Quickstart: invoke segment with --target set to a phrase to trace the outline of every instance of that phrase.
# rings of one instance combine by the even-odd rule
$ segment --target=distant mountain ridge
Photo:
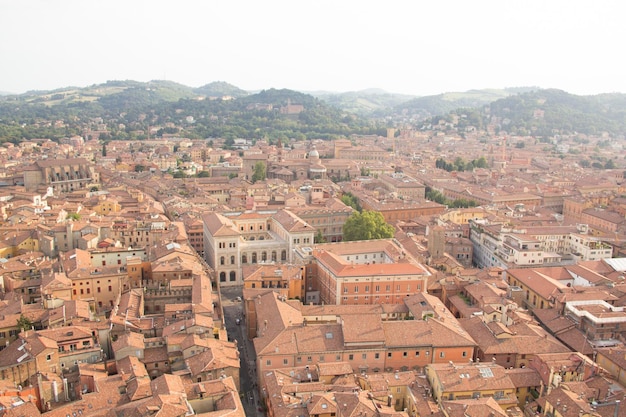
[[[449,92],[436,95],[426,96],[416,98],[397,105],[393,108],[393,113],[400,113],[412,116],[417,120],[439,115],[444,115],[458,108],[477,108],[491,103],[497,100],[513,95],[528,91],[532,91],[538,89],[537,87],[518,87],[516,88],[494,89],[471,90],[464,92]]]
[[[450,118],[451,111],[461,116],[459,128],[473,126],[479,129],[496,125],[496,130],[517,134],[547,135],[579,132],[593,134],[607,132],[613,135],[624,135],[626,131],[626,95],[620,93],[591,96],[577,96],[558,90],[544,90],[533,87],[473,90],[420,97],[391,93],[378,89],[338,93],[323,92],[307,93],[285,89],[269,89],[251,93],[223,81],[214,82],[195,88],[165,80],[142,82],[127,80],[114,80],[82,88],[69,87],[48,91],[32,91],[18,95],[0,96],[0,141],[36,137],[57,138],[81,132],[79,124],[98,116],[111,122],[111,138],[141,138],[150,125],[173,124],[180,127],[167,129],[193,137],[218,137],[222,136],[261,138],[329,138],[359,133],[385,134],[384,126],[427,126],[438,117]],[[34,120],[70,120],[75,120],[62,130],[27,127]],[[286,108],[287,104],[302,105],[303,112]],[[179,114],[185,114],[193,122],[185,123]],[[117,130],[116,125],[126,125],[124,132]]]
[[[364,116],[376,115],[384,112],[414,98],[416,96],[385,92],[387,91],[381,89],[373,88],[357,91],[337,93],[329,92],[325,92],[309,93],[330,104],[343,110]]]

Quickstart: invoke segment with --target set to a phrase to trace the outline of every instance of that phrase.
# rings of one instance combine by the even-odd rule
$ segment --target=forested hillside
[[[603,132],[607,132],[612,135],[626,135],[626,94],[607,94],[592,96],[576,96],[560,90],[551,89],[530,92],[497,100],[489,105],[488,112],[482,111],[486,120],[497,116],[501,128],[515,134],[523,134],[546,135],[580,133],[597,135]]]
[[[233,86],[221,83],[194,89],[167,81],[155,81],[148,83],[140,83],[132,81],[112,81],[105,84],[82,89],[70,88],[46,92],[30,92],[25,95],[0,97],[0,140],[17,142],[23,139],[40,138],[56,139],[81,133],[95,124],[105,124],[109,133],[100,136],[105,139],[139,139],[147,137],[150,128],[159,127],[158,134],[169,133],[191,138],[205,138],[220,137],[231,139],[239,137],[254,138],[283,139],[330,138],[353,134],[370,134],[381,133],[385,130],[369,121],[331,106],[309,95],[290,90],[271,89],[248,95]],[[289,104],[302,105],[301,110],[292,112],[280,110]],[[221,95],[220,90],[228,99],[208,97],[209,93]],[[64,123],[54,124],[61,119]]]

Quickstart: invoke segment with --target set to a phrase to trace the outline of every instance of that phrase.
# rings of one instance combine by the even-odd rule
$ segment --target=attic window
[[[321,408],[324,409],[328,408],[327,407],[327,404],[323,403],[322,405],[321,403]]]

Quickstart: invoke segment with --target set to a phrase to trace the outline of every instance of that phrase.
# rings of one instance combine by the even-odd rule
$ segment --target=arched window
[[[235,255],[231,256],[230,262],[231,264],[235,264],[235,256],[233,256]]]
[[[243,254],[245,255],[242,255],[242,264],[246,264],[247,262],[247,255]]]
[[[264,250],[261,255],[262,262],[263,261],[267,261],[267,254]]]
[[[225,260],[224,256],[221,256],[220,259],[220,265],[224,265],[225,264]]]
[[[277,260],[277,256],[276,251],[272,251],[271,255],[271,259],[272,261],[276,261]]]
[[[252,261],[253,265],[255,263],[257,263],[257,254],[258,253],[254,252],[252,254]]]
[[[226,273],[224,272],[220,272],[220,282],[225,282],[226,280]]]
[[[236,280],[236,273],[235,271],[231,271],[230,273],[230,277],[229,278],[231,282],[237,281]]]
[[[286,261],[287,259],[286,250],[282,250],[281,255],[281,261]]]

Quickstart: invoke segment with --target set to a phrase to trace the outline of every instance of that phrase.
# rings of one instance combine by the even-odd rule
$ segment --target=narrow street
[[[256,356],[252,342],[248,340],[245,334],[245,324],[243,314],[243,304],[238,297],[242,297],[242,287],[228,287],[221,289],[221,296],[223,307],[226,329],[230,340],[237,342],[240,354],[240,386],[241,401],[248,417],[262,417],[266,414],[259,410],[261,404],[256,385],[256,368],[255,364]],[[237,319],[241,321],[237,325]]]

